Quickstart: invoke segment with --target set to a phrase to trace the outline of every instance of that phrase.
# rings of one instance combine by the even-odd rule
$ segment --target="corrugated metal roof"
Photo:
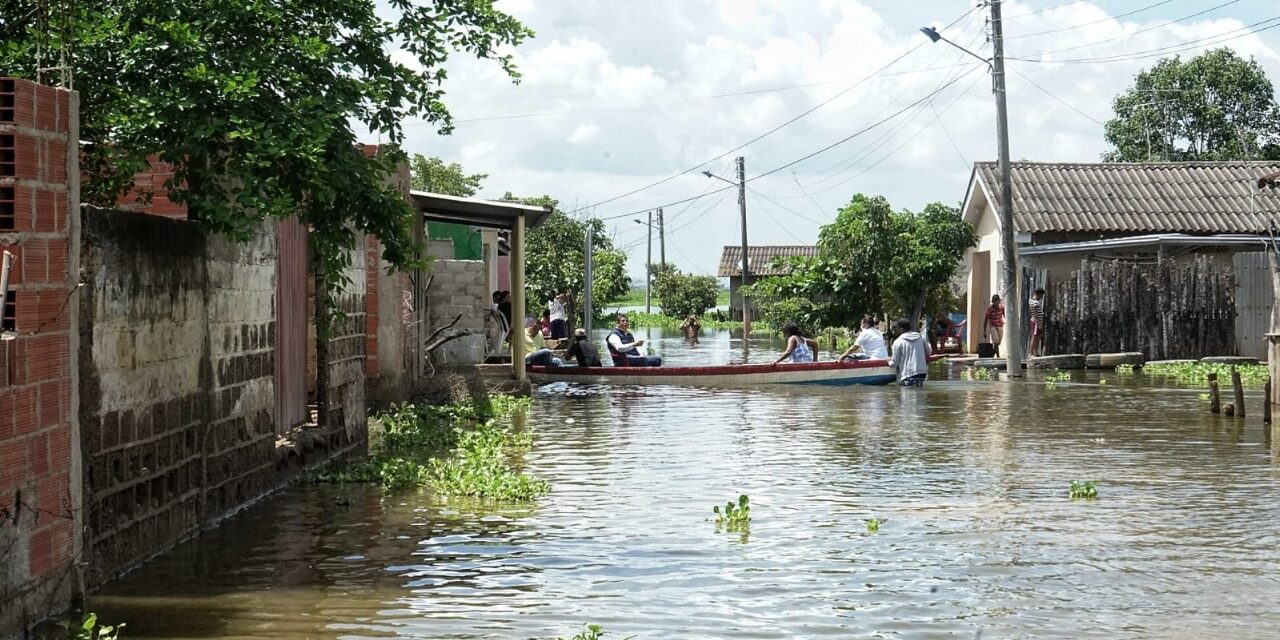
[[[791,257],[795,256],[812,257],[817,255],[817,247],[810,245],[775,245],[771,246],[747,246],[748,269],[752,276],[763,275],[786,275],[790,270],[770,267],[770,262],[777,257]],[[741,276],[741,258],[742,254],[740,246],[724,246],[722,253],[718,274],[719,277]]]
[[[1011,164],[1014,206],[1014,228],[1021,232],[1082,232],[1239,233],[1260,232],[1266,228],[1265,219],[1280,212],[1280,190],[1255,188],[1260,177],[1280,171],[1280,162],[1072,163],[1045,163],[1015,162]],[[999,182],[996,162],[975,162],[975,175],[994,198],[993,208],[998,209]]]

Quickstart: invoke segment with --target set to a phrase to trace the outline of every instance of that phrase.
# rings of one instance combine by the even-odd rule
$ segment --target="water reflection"
[[[539,435],[524,464],[554,487],[534,508],[515,510],[437,501],[429,493],[385,494],[367,488],[301,487],[288,491],[105,589],[90,605],[111,620],[127,620],[129,637],[340,638],[547,638],[570,634],[587,621],[604,625],[612,637],[664,638],[959,637],[1274,637],[1280,634],[1277,517],[1280,513],[1280,446],[1256,416],[1243,423],[1208,415],[1194,390],[1153,388],[1141,376],[1099,384],[1099,374],[1077,374],[1071,382],[1047,386],[1036,375],[1012,384],[952,379],[941,368],[923,391],[884,387],[833,390],[784,387],[746,390],[552,385],[539,389],[527,421]],[[702,343],[690,348],[679,333],[646,332],[669,363],[703,363],[742,358],[741,339],[705,330]],[[748,537],[716,531],[710,508],[749,493],[754,517]],[[1071,479],[1101,479],[1099,500],[1073,502],[1065,495]],[[782,344],[753,337],[749,358],[768,360]],[[865,520],[885,519],[878,533],[867,534]]]

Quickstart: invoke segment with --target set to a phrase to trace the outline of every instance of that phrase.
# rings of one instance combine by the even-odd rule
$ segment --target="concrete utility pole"
[[[647,232],[646,276],[646,314],[651,313],[651,302],[652,274],[651,270],[652,258],[653,212],[651,210],[648,215]]]
[[[663,208],[657,209],[658,227],[658,231],[660,243],[660,264],[664,267],[666,266],[665,253],[665,238],[664,225]]]
[[[1023,295],[1015,239],[1009,141],[1001,9],[1002,0],[991,0],[991,17],[993,52],[992,68],[993,86],[997,109],[998,158],[1000,178],[1000,213],[1002,252],[1005,292],[1005,334],[1003,342],[1007,360],[1007,376],[1016,377],[1022,376],[1022,334],[1021,313],[1023,306]]]
[[[739,156],[736,160],[742,233],[741,246],[742,255],[741,286],[745,287],[748,283],[748,242],[746,196],[745,173],[745,162],[744,157]],[[740,288],[744,336],[744,345],[751,328],[751,315],[750,306],[745,292]]]
[[[594,241],[592,228],[588,225],[585,238],[585,258],[583,304],[584,310],[583,327],[589,338],[593,328],[593,317],[594,313],[592,293],[593,285],[593,247]]]

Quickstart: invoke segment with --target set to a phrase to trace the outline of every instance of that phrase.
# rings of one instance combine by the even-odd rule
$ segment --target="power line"
[[[967,72],[951,80],[938,89],[919,99],[902,109],[848,136],[809,154],[748,179],[748,182],[756,180],[803,162],[849,141],[900,115],[908,110],[921,104],[936,95],[976,69],[982,65],[973,65]]]
[[[750,192],[764,200],[771,202],[802,219],[817,225],[822,225],[826,223],[808,217],[775,201],[771,198],[751,188],[747,188]]]
[[[1007,16],[1003,18],[1005,21],[1036,15],[1053,10],[1084,3],[1090,0],[1073,0],[1073,1],[1036,10],[1013,16]]]
[[[1236,4],[1242,0],[1228,0],[1227,2],[1175,19],[1157,25],[1114,37],[1070,47],[1048,50],[1028,55],[1037,56],[1089,48],[1099,45],[1130,38],[1137,35],[1165,28],[1171,25],[1187,21],[1230,5]]]
[[[771,209],[764,203],[762,198],[762,201],[756,202],[760,211],[764,212],[768,218],[772,221],[788,235],[797,242],[801,244],[806,244],[806,242],[791,231],[788,226],[781,223],[774,215]]]
[[[1163,56],[1231,41],[1257,34],[1280,26],[1280,16],[1276,16],[1234,30],[1207,37],[1158,48],[1109,56],[1086,58],[1051,60],[1012,57],[1006,59],[1026,62],[1056,64],[1089,64],[1130,61]],[[1225,37],[1238,32],[1238,36]]]
[[[1097,119],[1071,104],[1067,102],[1036,82],[1025,74],[1018,70],[1015,66],[1007,65],[1007,68],[1013,71],[1022,78],[1051,98],[1094,123],[1105,126],[1103,122]]]
[[[665,183],[676,178],[687,174],[707,164],[736,152],[796,122],[846,94],[921,48],[925,43],[921,42],[893,59],[870,74],[866,76],[822,102],[775,127],[745,142],[714,157],[687,168],[682,171],[650,184],[616,196],[600,201],[577,210],[592,208],[618,200]],[[955,24],[979,8],[977,5],[954,20],[948,27]]]
[[[1175,0],[1160,0],[1160,1],[1128,12],[1085,23],[1055,29],[1032,33],[1009,36],[1004,37],[1005,40],[1009,40],[1058,33],[1078,29],[1097,24],[1110,21],[1140,13],[1172,2]]]

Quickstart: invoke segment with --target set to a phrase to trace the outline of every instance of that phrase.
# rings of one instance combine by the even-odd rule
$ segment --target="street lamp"
[[[1006,309],[1005,335],[1004,339],[1007,375],[1019,378],[1022,374],[1022,338],[1021,314],[1023,302],[1013,224],[1013,205],[1004,65],[1001,8],[1002,0],[994,0],[990,3],[992,13],[991,22],[992,30],[993,58],[988,60],[943,37],[937,30],[931,27],[924,27],[919,30],[934,43],[943,41],[988,65],[992,75],[997,111],[998,165],[1000,176],[999,210]]]
[[[742,234],[741,243],[741,283],[740,287],[748,284],[748,241],[745,190],[745,161],[743,157],[737,157],[736,164],[738,182],[734,182],[716,175],[707,169],[702,172],[706,177],[717,179],[738,187]],[[745,348],[748,343],[747,339],[751,329],[751,319],[750,308],[745,295],[740,293],[741,299],[743,327],[743,344]]]

